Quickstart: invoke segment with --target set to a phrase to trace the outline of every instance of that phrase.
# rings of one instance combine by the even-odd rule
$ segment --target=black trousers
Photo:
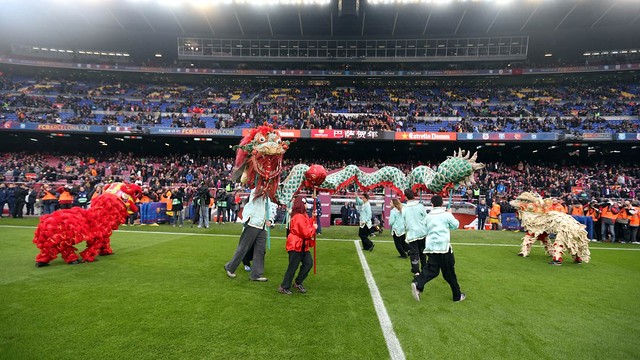
[[[409,250],[409,246],[405,241],[406,235],[404,234],[400,236],[396,236],[394,232],[392,235],[394,242],[394,244],[398,252],[401,257],[406,257]]]
[[[23,201],[16,201],[15,206],[14,204],[13,214],[12,214],[14,218],[21,218],[23,217],[23,213],[25,202]]]
[[[253,256],[255,244],[253,244],[249,249],[245,255],[242,260],[242,263],[246,266],[251,266],[251,262],[253,258]]]
[[[410,249],[411,271],[414,275],[415,274],[419,273],[421,268],[424,269],[427,263],[427,256],[423,252],[425,248],[425,238],[415,240],[408,243]]]
[[[369,238],[370,233],[371,235],[371,228],[370,228],[365,225],[364,227],[360,227],[359,229],[359,233],[358,234],[362,242],[363,249],[366,250],[370,250],[373,245],[373,243]]]
[[[438,276],[441,270],[445,280],[450,285],[452,292],[452,298],[454,302],[460,300],[461,292],[455,271],[455,259],[451,249],[447,253],[441,254],[436,253],[428,254],[428,259],[427,264],[423,269],[416,281],[416,286],[419,291],[423,291],[426,284],[427,283]]]
[[[479,217],[478,220],[478,230],[485,230],[486,217]]]
[[[298,275],[295,279],[295,284],[302,284],[307,277],[310,271],[313,266],[313,259],[311,253],[307,251],[305,252],[289,251],[289,264],[284,276],[283,283],[282,281],[281,287],[285,289],[289,289],[291,287],[294,276],[299,264],[301,264],[300,269]]]

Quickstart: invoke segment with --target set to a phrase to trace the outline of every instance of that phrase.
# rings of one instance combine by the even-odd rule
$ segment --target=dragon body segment
[[[342,189],[353,183],[363,190],[368,191],[380,187],[389,187],[401,196],[406,189],[431,191],[437,193],[445,193],[450,189],[460,184],[471,184],[475,182],[473,175],[475,170],[482,169],[484,165],[476,162],[476,154],[472,155],[461,150],[439,165],[436,171],[427,166],[419,166],[413,169],[408,175],[397,168],[389,166],[384,167],[372,173],[368,173],[354,165],[349,165],[338,171],[327,175],[324,181],[317,186],[317,190],[333,193]],[[310,167],[304,164],[294,166],[288,176],[280,185],[276,193],[276,202],[287,204],[301,190],[306,187],[305,180],[305,175]]]

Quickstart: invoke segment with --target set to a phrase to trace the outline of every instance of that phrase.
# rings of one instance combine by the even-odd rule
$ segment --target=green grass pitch
[[[285,296],[276,292],[287,264],[282,227],[272,230],[271,249],[266,254],[266,283],[251,282],[241,267],[236,279],[228,279],[222,268],[235,249],[241,229],[240,225],[212,225],[210,229],[159,227],[123,227],[111,237],[115,256],[101,257],[95,263],[70,266],[58,259],[46,268],[34,268],[36,246],[31,242],[37,219],[1,219],[0,224],[0,359],[380,359],[390,357],[354,242],[357,238],[356,227],[334,227],[325,229],[318,242],[318,275],[310,275],[305,283],[309,293]],[[535,247],[530,258],[516,257],[522,232],[457,231],[452,234],[459,282],[468,299],[460,303],[452,303],[450,289],[441,277],[428,284],[419,303],[410,294],[409,260],[398,258],[388,232],[373,239],[377,247],[365,256],[407,359],[635,359],[640,355],[640,245],[592,244],[592,263],[581,265],[550,266],[541,248]]]

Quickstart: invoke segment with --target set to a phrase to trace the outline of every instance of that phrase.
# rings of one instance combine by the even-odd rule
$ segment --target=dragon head
[[[236,153],[235,170],[233,176],[233,180],[249,185],[250,189],[256,187],[258,191],[264,190],[268,193],[270,197],[274,196],[277,185],[282,169],[282,165],[283,155],[288,148],[290,143],[282,140],[277,132],[270,126],[265,125],[253,129],[244,137],[236,148]]]
[[[539,194],[531,192],[523,192],[515,199],[510,202],[510,205],[517,209],[520,212],[527,212],[542,213],[546,212],[547,204]]]
[[[135,204],[135,200],[140,199],[142,192],[142,190],[139,185],[127,183],[120,183],[118,182],[109,184],[104,187],[104,193],[109,193],[115,195],[124,203],[128,210],[135,212],[137,211],[137,207]]]
[[[450,189],[463,184],[468,186],[475,183],[474,172],[485,167],[484,163],[476,163],[477,157],[477,153],[466,152],[460,148],[457,154],[454,150],[454,154],[438,166],[438,168],[428,189],[437,193],[445,193]]]

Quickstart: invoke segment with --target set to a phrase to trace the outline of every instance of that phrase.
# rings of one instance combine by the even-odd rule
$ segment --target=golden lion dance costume
[[[41,217],[33,241],[40,251],[36,258],[36,267],[46,266],[60,254],[65,262],[69,264],[76,264],[80,262],[74,246],[86,240],[87,248],[80,253],[84,262],[94,262],[97,255],[105,256],[113,253],[110,244],[110,235],[129,217],[129,211],[136,212],[135,200],[141,197],[141,188],[134,184],[115,183],[105,186],[104,193],[93,199],[89,209],[84,209],[77,207],[57,211]]]
[[[526,233],[522,240],[522,246],[518,256],[527,257],[530,253],[532,244],[537,240],[542,243],[547,254],[554,259],[549,264],[556,265],[562,265],[564,251],[569,251],[575,263],[579,264],[583,262],[588,263],[590,259],[589,242],[584,226],[568,214],[551,210],[552,199],[544,199],[536,193],[525,192],[509,203],[516,208],[523,227]],[[550,244],[549,234],[556,234],[555,240]]]

